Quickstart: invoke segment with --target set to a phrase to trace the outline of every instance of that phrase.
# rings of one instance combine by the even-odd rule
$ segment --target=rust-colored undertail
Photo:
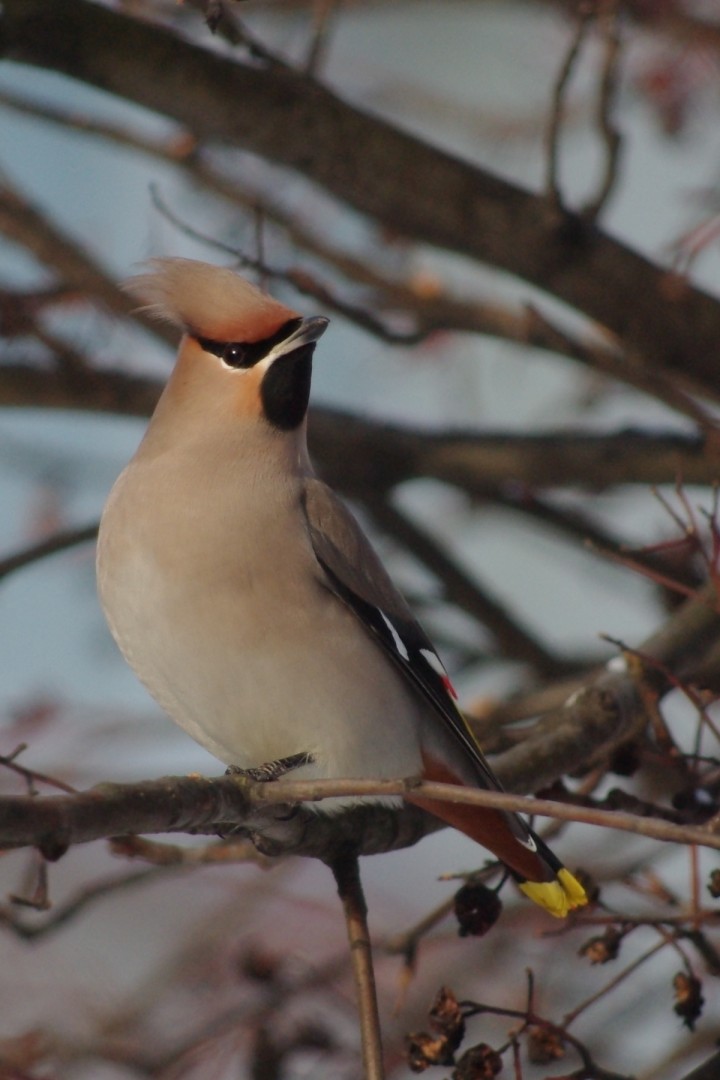
[[[507,815],[497,810],[439,801],[409,794],[407,799],[462,832],[492,852],[506,865],[518,882],[520,889],[553,915],[563,917],[571,910],[587,903],[587,897],[581,885],[534,833],[528,832],[538,849],[534,851],[525,845],[512,830]],[[444,763],[423,753],[424,780],[463,786],[463,781]]]

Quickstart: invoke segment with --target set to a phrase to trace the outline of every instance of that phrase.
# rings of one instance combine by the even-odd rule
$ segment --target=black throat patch
[[[264,414],[269,423],[281,431],[292,431],[302,423],[308,409],[312,371],[312,358],[315,346],[313,342],[302,346],[288,355],[280,357],[273,362],[262,380],[260,391]]]

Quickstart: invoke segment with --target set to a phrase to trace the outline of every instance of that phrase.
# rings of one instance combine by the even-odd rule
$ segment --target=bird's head
[[[307,412],[314,347],[329,323],[325,317],[302,318],[298,313],[264,293],[231,270],[184,258],[151,259],[146,272],[129,279],[124,288],[143,302],[144,310],[184,330],[175,369],[166,392],[162,411],[203,412],[207,421],[207,409],[218,419],[264,420],[277,431],[291,432],[300,428]]]

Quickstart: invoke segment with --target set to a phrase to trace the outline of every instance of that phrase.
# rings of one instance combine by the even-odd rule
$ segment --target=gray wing
[[[455,694],[448,675],[432,644],[394,584],[353,515],[326,484],[314,477],[306,480],[303,497],[303,507],[315,556],[324,573],[324,584],[348,606],[403,674],[435,709],[439,717],[463,747],[475,766],[481,786],[496,789],[500,786],[486,762],[462,714],[455,703]]]

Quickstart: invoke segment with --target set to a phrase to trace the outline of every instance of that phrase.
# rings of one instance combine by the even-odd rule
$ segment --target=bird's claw
[[[304,765],[313,763],[314,759],[310,753],[298,753],[290,756],[265,763],[259,766],[245,769],[232,765],[227,768],[226,775],[241,775],[260,783],[276,781],[286,774]]]

